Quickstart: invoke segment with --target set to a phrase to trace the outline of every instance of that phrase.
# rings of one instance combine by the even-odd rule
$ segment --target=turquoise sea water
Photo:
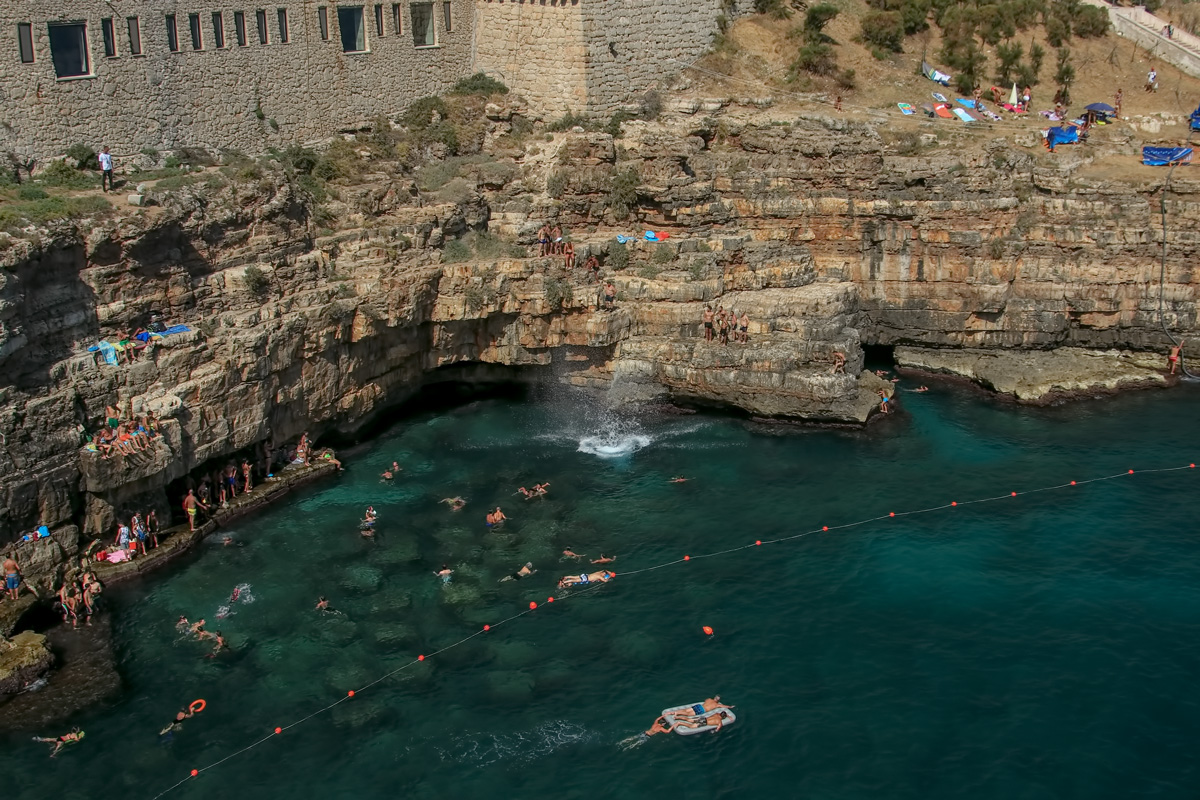
[[[579,569],[559,553],[616,554],[618,573],[826,525],[1145,468],[1175,467],[1200,459],[1195,388],[1037,410],[1001,405],[955,390],[900,394],[905,415],[864,433],[773,428],[705,416],[629,420],[615,426],[578,398],[484,402],[406,419],[349,458],[349,470],[233,528],[235,548],[209,541],[186,566],[111,596],[124,693],[116,705],[79,715],[87,741],[49,762],[46,745],[7,740],[4,797],[152,798],[196,768],[211,764],[396,668],[539,602],[539,609],[398,674],[176,788],[171,798],[580,798],[586,797],[1027,798],[1193,798],[1200,778],[1200,535],[1196,522],[1197,471],[1147,474],[896,519],[623,576],[596,591],[562,595],[556,578]],[[717,736],[635,738],[664,708],[716,694],[736,705],[740,721]],[[173,629],[181,613],[227,635],[234,652],[216,659]],[[638,451],[614,459],[580,451],[580,440],[605,432]],[[198,697],[208,706],[167,743],[156,735],[178,708]],[[238,584],[250,584],[253,599],[219,622],[214,615]],[[355,524],[368,503],[382,514],[377,540],[363,540]],[[488,532],[482,515],[499,503],[511,519],[501,532]],[[526,503],[514,490],[547,479],[550,496]],[[497,582],[528,560],[539,572],[520,582]],[[405,469],[391,486],[377,476],[394,459]],[[431,575],[444,562],[456,571],[448,587]],[[437,500],[454,494],[469,500],[457,514]],[[323,593],[340,613],[323,615],[312,608]]]

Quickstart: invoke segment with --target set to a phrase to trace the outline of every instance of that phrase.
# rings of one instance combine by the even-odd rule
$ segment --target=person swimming
[[[240,596],[241,592],[241,586],[234,588],[228,601],[231,605],[237,602]]]
[[[439,502],[449,504],[452,511],[457,511],[462,509],[465,505],[466,501],[460,496],[449,498],[444,498]]]
[[[451,580],[451,575],[455,572],[447,567],[449,566],[443,563],[441,570],[434,573],[436,576],[441,578],[443,584],[448,584]]]
[[[325,612],[330,610],[329,601],[323,596],[319,596],[318,602],[315,607],[315,610]]]
[[[602,564],[611,563],[615,561],[617,557],[608,557],[601,553],[600,558],[591,561],[590,563],[595,564]]]
[[[532,568],[532,562],[528,562],[517,571],[500,579],[500,582],[510,581],[511,580],[520,580],[533,574],[537,571]]]
[[[33,741],[53,744],[54,746],[51,752],[51,757],[55,757],[65,745],[81,742],[86,733],[77,727],[68,733],[57,737],[50,738],[44,737],[33,737]]]
[[[573,552],[570,548],[567,548],[562,551],[563,558],[569,558],[573,559],[578,560],[586,556],[586,554],[581,555]]]
[[[577,575],[568,575],[563,577],[558,583],[558,588],[563,588],[574,585],[588,585],[592,583],[606,583],[615,577],[615,573],[605,570],[596,572]]]
[[[682,476],[675,476],[668,481],[671,483],[677,483],[675,484],[686,482],[688,479]]]
[[[507,518],[502,511],[500,507],[496,507],[495,511],[487,513],[485,520],[486,527],[499,527]]]

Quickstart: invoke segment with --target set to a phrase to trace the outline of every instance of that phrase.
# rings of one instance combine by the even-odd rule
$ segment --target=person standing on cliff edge
[[[15,561],[12,555],[7,555],[3,563],[3,570],[5,574],[5,588],[10,599],[14,600],[18,599],[21,579],[19,564]]]
[[[188,518],[189,530],[195,532],[195,524],[197,509],[197,502],[193,490],[189,490],[187,495],[183,501],[182,506]]]
[[[101,169],[102,185],[102,191],[106,192],[110,191],[115,191],[113,180],[113,161],[109,147],[104,146],[98,156],[98,161]],[[107,190],[105,187],[107,183]]]

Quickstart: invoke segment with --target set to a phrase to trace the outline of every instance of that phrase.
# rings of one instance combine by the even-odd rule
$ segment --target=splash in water
[[[598,456],[602,458],[617,458],[629,455],[649,445],[651,441],[650,437],[639,434],[626,434],[613,432],[587,436],[583,437],[579,442],[578,451]]]
[[[226,604],[219,607],[216,614],[216,619],[224,619],[236,613],[233,606],[239,603],[247,604],[253,603],[255,599],[251,591],[251,585],[247,583],[238,585],[234,588]]]
[[[480,767],[501,761],[524,763],[547,756],[562,748],[593,740],[598,736],[589,731],[581,724],[565,720],[556,720],[545,723],[530,730],[517,732],[469,734],[454,742],[451,747],[440,751],[443,760],[470,764]]]

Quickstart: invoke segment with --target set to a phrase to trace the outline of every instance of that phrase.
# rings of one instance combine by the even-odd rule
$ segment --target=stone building
[[[396,114],[416,98],[445,91],[462,77],[478,70],[495,75],[542,112],[610,111],[708,49],[721,0],[411,0],[343,5],[312,0],[280,0],[262,6],[231,0],[1,0],[0,13],[0,88],[6,112],[0,131],[0,150],[23,159],[60,153],[73,144],[108,145],[119,158],[150,149],[167,150],[185,146],[234,149],[252,153],[362,125],[380,114]]]

